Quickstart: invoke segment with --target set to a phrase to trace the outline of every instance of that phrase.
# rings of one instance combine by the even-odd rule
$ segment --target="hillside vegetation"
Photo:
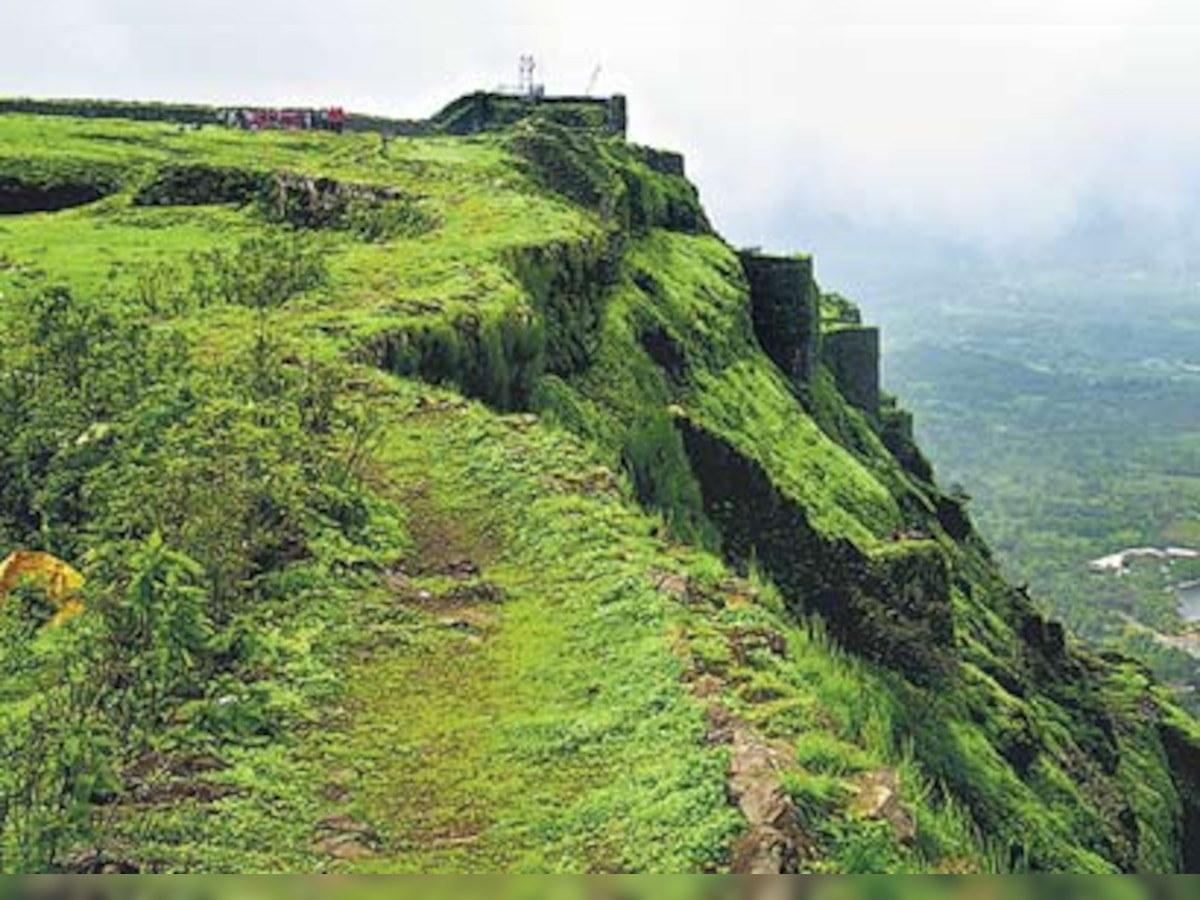
[[[0,114],[0,551],[45,550],[83,575],[70,616],[36,579],[8,591],[0,610],[0,870],[216,872],[826,872],[1195,871],[1200,865],[1200,732],[1138,662],[1084,652],[1021,591],[1004,582],[956,498],[940,491],[893,401],[854,405],[841,396],[854,374],[821,349],[821,334],[859,329],[857,309],[802,278],[786,301],[815,314],[793,349],[814,360],[801,376],[781,364],[738,255],[714,233],[678,158],[536,108],[530,117],[458,137],[266,132],[65,116]]]
[[[1135,654],[1150,664],[1160,679],[1179,687],[1180,700],[1200,712],[1200,623],[1195,612],[1170,586],[1194,581],[1200,569],[1194,562],[1138,566],[1124,577],[1089,571],[1086,563],[1130,547],[1200,547],[1198,453],[1200,438],[1193,412],[1200,397],[1200,375],[1193,364],[1196,343],[1195,280],[1187,253],[1174,252],[1175,265],[1156,257],[1174,245],[1165,241],[1148,247],[1130,238],[1115,254],[1107,247],[1099,261],[1060,250],[1035,259],[979,260],[956,253],[912,253],[901,259],[881,253],[838,261],[838,271],[864,273],[860,283],[876,314],[887,321],[889,382],[915,411],[922,445],[937,461],[941,477],[968,485],[978,526],[1014,578],[1028,582],[1070,630],[1097,645]]]

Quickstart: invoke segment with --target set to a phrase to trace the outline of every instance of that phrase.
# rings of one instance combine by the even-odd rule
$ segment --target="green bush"
[[[320,250],[297,235],[269,235],[245,240],[233,250],[215,249],[193,253],[189,258],[192,290],[201,307],[224,303],[246,306],[264,315],[270,310],[278,308],[297,295],[323,286],[328,281],[328,267]]]
[[[438,322],[387,332],[375,339],[365,352],[368,358],[387,371],[406,376],[415,376],[435,384],[452,385],[502,411],[528,409],[537,382],[544,372],[546,337],[541,321],[519,306],[496,317],[461,316],[452,323]]]

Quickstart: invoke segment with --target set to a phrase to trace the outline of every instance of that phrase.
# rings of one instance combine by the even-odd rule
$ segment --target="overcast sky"
[[[12,0],[1,17],[0,94],[173,99],[220,102],[340,103],[356,109],[407,116],[427,115],[463,91],[515,81],[518,55],[533,52],[549,92],[580,92],[600,65],[597,92],[629,95],[633,139],[681,149],[720,229],[735,242],[804,245],[805,216],[822,215],[998,241],[1049,236],[1069,223],[1080,201],[1098,198],[1117,207],[1170,218],[1193,200],[1200,169],[1200,2],[1185,0],[754,0],[717,4],[683,0],[211,0]]]

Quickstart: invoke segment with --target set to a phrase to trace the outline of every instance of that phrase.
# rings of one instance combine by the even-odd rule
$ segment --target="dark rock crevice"
[[[639,337],[640,344],[658,367],[663,370],[671,384],[677,386],[687,383],[689,364],[686,356],[679,344],[665,328],[660,325],[654,325],[643,331]]]

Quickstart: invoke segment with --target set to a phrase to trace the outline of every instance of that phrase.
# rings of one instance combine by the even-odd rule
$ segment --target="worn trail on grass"
[[[332,771],[352,772],[342,805],[350,817],[374,830],[368,853],[343,854],[333,867],[363,872],[537,872],[700,871],[719,865],[740,825],[723,792],[728,752],[707,742],[703,706],[688,692],[673,641],[671,604],[648,575],[664,565],[663,545],[650,537],[656,526],[622,496],[611,476],[564,436],[524,416],[500,417],[470,403],[428,403],[402,394],[380,450],[381,489],[405,507],[416,550],[390,581],[392,613],[400,627],[386,631],[350,668],[348,713],[324,735]]]
[[[358,801],[378,832],[378,855],[353,862],[362,871],[489,871],[547,867],[541,855],[563,802],[606,774],[595,754],[554,752],[553,719],[569,717],[571,708],[588,700],[553,682],[552,673],[565,664],[558,656],[569,643],[562,621],[549,607],[565,586],[550,580],[533,581],[504,552],[477,492],[464,485],[462,449],[436,431],[453,413],[414,418],[390,435],[385,460],[390,476],[389,492],[406,508],[416,551],[392,580],[394,604],[419,615],[420,633],[417,641],[377,647],[355,664],[351,674],[352,724],[346,738],[361,774]],[[605,865],[601,846],[559,844],[560,864],[579,870]],[[553,758],[537,759],[538,750],[553,752]]]

